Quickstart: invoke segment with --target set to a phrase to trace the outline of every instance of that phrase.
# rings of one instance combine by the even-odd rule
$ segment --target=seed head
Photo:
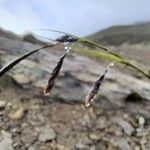
[[[69,51],[68,49],[64,54],[59,60],[57,63],[57,64],[54,68],[52,72],[48,81],[48,83],[45,89],[44,90],[44,95],[48,96],[50,93],[54,85],[55,81],[58,76],[59,73],[64,61],[64,59],[66,56],[66,55]]]
[[[93,86],[91,90],[88,94],[85,99],[85,107],[90,107],[92,102],[93,102],[96,95],[97,95],[101,85],[105,77],[107,72],[109,71],[107,70],[115,64],[111,63],[107,66],[107,67],[105,71],[101,77],[95,82],[94,82]]]

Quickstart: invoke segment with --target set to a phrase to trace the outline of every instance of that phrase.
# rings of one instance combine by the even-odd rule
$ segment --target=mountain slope
[[[14,40],[20,40],[20,39],[19,35],[15,34],[12,32],[5,30],[2,28],[0,28],[0,37],[2,37]]]
[[[0,38],[3,38],[12,40],[16,41],[14,40],[18,41],[22,41],[25,42],[23,41],[34,44],[38,44],[42,45],[47,44],[47,43],[37,38],[34,34],[30,33],[27,33],[23,35],[19,35],[14,33],[10,31],[8,31],[2,28],[0,28]]]
[[[150,22],[146,23],[136,24],[133,25],[113,26],[88,36],[87,38],[96,42],[104,44],[113,45],[120,45],[127,42],[130,43],[149,43],[150,41]]]

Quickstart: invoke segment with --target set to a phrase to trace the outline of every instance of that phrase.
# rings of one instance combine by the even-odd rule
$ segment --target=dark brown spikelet
[[[109,68],[113,66],[113,65],[111,62],[107,67],[103,75],[95,82],[94,82],[93,86],[91,90],[88,94],[85,99],[85,106],[86,108],[91,106],[91,104],[95,97],[97,95],[101,85],[105,77],[106,73],[107,73]]]
[[[59,73],[63,63],[64,59],[65,58],[67,53],[69,52],[67,50],[64,55],[61,57],[57,63],[57,64],[53,70],[48,81],[48,83],[45,89],[44,90],[44,95],[48,96],[50,93],[54,85],[55,81],[55,80],[57,77]]]

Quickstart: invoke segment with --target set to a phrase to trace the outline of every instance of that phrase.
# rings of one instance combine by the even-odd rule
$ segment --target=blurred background
[[[92,87],[92,85],[103,73],[106,67],[109,62],[101,58],[87,55],[76,54],[72,49],[65,59],[61,70],[50,96],[47,97],[43,95],[43,89],[47,84],[51,72],[64,52],[64,44],[45,49],[29,57],[21,62],[6,74],[0,78],[0,150],[45,150],[49,149],[56,150],[136,150],[150,150],[150,82],[143,75],[136,71],[123,65],[117,64],[110,69],[91,108],[85,109],[83,105],[85,97]],[[107,47],[116,53],[122,56],[146,72],[150,71],[150,8],[149,10],[150,1],[146,0],[125,0],[78,0],[74,1],[64,0],[10,0],[0,0],[0,67],[4,66],[9,62],[24,54],[32,49],[38,48],[46,44],[53,43],[49,40],[62,35],[38,29],[51,29],[58,30],[86,38],[97,43]],[[101,49],[94,49],[78,42],[77,47],[101,51]]]
[[[149,22],[150,19],[149,12],[150,14],[149,5],[150,2],[148,0],[138,1],[134,0],[130,1],[129,0],[125,1],[115,0],[116,1],[108,0],[100,0],[102,1],[97,0],[91,1],[93,0],[84,0],[80,1],[78,0],[74,1],[64,0],[45,0],[41,2],[40,0],[14,0],[10,1],[6,0],[0,0],[0,14],[1,22],[0,20],[1,27],[15,32],[16,33],[21,33],[27,30],[39,28],[50,28],[64,31],[82,36],[86,36],[100,30],[104,29],[113,25],[127,25],[136,23]]]

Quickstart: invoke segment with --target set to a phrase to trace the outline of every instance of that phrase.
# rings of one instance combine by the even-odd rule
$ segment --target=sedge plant
[[[84,103],[85,107],[87,107],[91,106],[92,103],[99,90],[104,79],[108,70],[112,65],[113,62],[123,64],[127,66],[128,67],[130,67],[139,72],[144,76],[150,80],[150,73],[144,71],[140,68],[131,63],[131,62],[118,54],[117,54],[113,52],[109,49],[108,48],[89,40],[73,35],[60,31],[45,29],[40,29],[46,31],[51,31],[63,34],[65,35],[61,37],[54,40],[53,39],[54,43],[45,45],[36,49],[32,50],[21,56],[17,58],[0,69],[0,78],[6,73],[10,70],[20,62],[25,59],[37,52],[38,52],[46,48],[53,47],[59,44],[64,45],[64,43],[66,43],[70,46],[73,51],[79,54],[88,56],[93,57],[98,57],[111,61],[111,62],[107,67],[103,75],[99,77],[100,78],[96,81],[95,81],[91,90],[87,95],[85,98]],[[51,74],[50,75],[48,82],[45,89],[44,88],[44,93],[45,95],[49,95],[54,85],[55,81],[58,76],[62,66],[65,58],[69,50],[67,49],[63,56],[59,59]],[[95,51],[94,49],[80,48],[77,45],[71,44],[76,42],[91,46],[102,50],[103,51]]]

